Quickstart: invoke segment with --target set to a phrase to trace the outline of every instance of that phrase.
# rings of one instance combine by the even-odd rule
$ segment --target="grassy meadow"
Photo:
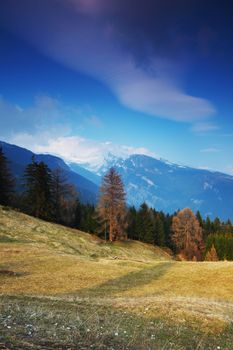
[[[109,244],[92,235],[35,219],[15,211],[0,207],[0,349],[77,349],[180,349],[229,349],[233,349],[233,262],[176,262],[165,250],[138,242],[130,242]]]

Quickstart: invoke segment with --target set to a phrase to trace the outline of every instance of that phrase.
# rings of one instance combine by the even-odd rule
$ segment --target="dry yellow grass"
[[[103,334],[101,321],[109,327],[105,334],[108,339],[103,341],[109,342],[109,332],[114,332],[115,322],[119,323],[118,328],[130,326],[127,332],[134,332],[135,342],[127,342],[127,346],[120,342],[119,348],[126,349],[136,348],[141,349],[178,349],[214,349],[217,341],[221,349],[231,349],[229,344],[233,343],[233,262],[178,262],[171,259],[169,255],[160,249],[137,242],[106,244],[94,236],[41,221],[13,211],[5,211],[0,208],[0,269],[14,272],[14,275],[0,274],[0,294],[4,301],[2,305],[4,313],[10,313],[6,306],[13,301],[17,304],[22,302],[22,310],[39,309],[43,303],[43,322],[49,322],[45,309],[55,317],[65,317],[71,307],[74,323],[76,306],[87,324],[91,327],[98,323],[98,334]],[[151,344],[147,338],[155,325],[158,333],[158,341]],[[138,338],[138,323],[143,330],[142,339]],[[173,345],[167,343],[166,334],[171,334]],[[57,311],[61,302],[64,307],[63,311]],[[51,302],[56,303],[56,310],[51,306]],[[194,345],[189,344],[191,337]],[[33,296],[39,299],[29,299]],[[37,326],[43,328],[43,323]]]
[[[154,260],[171,260],[171,257],[165,251],[160,248],[134,241],[124,242],[126,243],[117,242],[113,244],[107,244],[96,236],[73,229],[67,228],[63,226],[50,223],[37,219],[13,210],[7,210],[0,206],[0,243],[14,243],[22,244],[24,243],[39,247],[40,249],[45,248],[56,252],[65,253],[90,258],[117,258],[143,261]]]

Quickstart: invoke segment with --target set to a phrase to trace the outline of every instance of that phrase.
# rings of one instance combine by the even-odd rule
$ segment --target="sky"
[[[0,5],[0,140],[23,146],[36,152],[52,153],[72,162],[98,164],[109,152],[124,157],[134,153],[145,154],[166,159],[173,162],[195,167],[220,171],[233,174],[233,97],[233,31],[231,2],[226,0],[150,0],[49,0],[1,0]]]

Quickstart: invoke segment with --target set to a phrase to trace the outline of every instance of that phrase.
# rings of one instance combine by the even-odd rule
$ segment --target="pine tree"
[[[178,250],[184,254],[191,261],[194,255],[199,259],[200,259],[203,248],[203,239],[202,230],[198,221],[196,217],[190,209],[186,208],[181,210],[177,215],[173,217],[172,228],[172,239],[176,246]]]
[[[196,214],[196,217],[199,222],[200,225],[203,229],[204,224],[200,211],[198,210]]]
[[[111,168],[107,174],[103,177],[102,184],[100,190],[100,196],[98,204],[97,209],[98,214],[103,224],[106,223],[109,234],[109,240],[113,241],[121,239],[126,239],[126,229],[127,225],[126,218],[126,212],[125,195],[123,183],[120,176],[113,167]]]
[[[129,240],[130,239],[137,240],[139,239],[137,223],[138,223],[138,215],[137,211],[134,206],[129,208],[127,217],[128,225],[127,231]]]
[[[159,214],[157,214],[155,215],[154,228],[154,243],[159,246],[164,246],[165,244],[165,239],[164,226]]]
[[[9,169],[7,158],[5,156],[2,147],[0,147],[0,204],[3,205],[10,205],[12,201],[12,197],[14,192],[14,180]]]
[[[53,214],[52,186],[52,176],[51,171],[48,167],[44,162],[37,163],[33,156],[32,161],[26,168],[24,176],[25,178],[25,198],[27,206],[27,211],[32,215],[39,218],[48,220],[52,218]]]
[[[219,260],[218,257],[214,244],[212,244],[211,248],[207,253],[205,259],[207,261],[217,261]]]
[[[78,198],[76,200],[75,207],[75,211],[74,222],[73,226],[78,229],[81,230],[82,230],[82,222],[83,212],[83,208]]]
[[[227,233],[233,233],[233,228],[232,223],[230,219],[229,219],[224,223],[223,227],[223,231]]]
[[[68,184],[64,172],[61,168],[58,168],[54,170],[53,169],[52,174],[51,191],[53,203],[54,213],[54,218],[56,222],[61,223],[65,223],[69,225],[72,224],[72,218],[69,216],[72,216],[72,211],[74,212],[73,215],[75,215],[76,203],[77,193],[73,185]]]
[[[216,217],[212,225],[213,229],[213,233],[217,233],[221,232],[221,222],[219,218],[217,217]]]
[[[153,214],[145,202],[140,207],[138,214],[138,222],[139,236],[139,240],[143,241],[144,242],[154,244],[154,231],[153,218]]]
[[[165,241],[165,245],[169,247],[170,249],[174,250],[174,244],[171,238],[171,228],[172,224],[173,216],[168,214],[165,216],[163,213],[161,216],[162,220],[163,218],[164,227]]]
[[[205,240],[207,238],[209,234],[213,233],[211,221],[209,217],[210,216],[207,216],[205,221],[204,224],[204,236]]]

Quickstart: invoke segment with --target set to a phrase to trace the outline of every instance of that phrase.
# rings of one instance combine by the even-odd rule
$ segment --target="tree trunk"
[[[109,241],[112,242],[113,240],[113,227],[112,220],[110,220],[109,231]]]

